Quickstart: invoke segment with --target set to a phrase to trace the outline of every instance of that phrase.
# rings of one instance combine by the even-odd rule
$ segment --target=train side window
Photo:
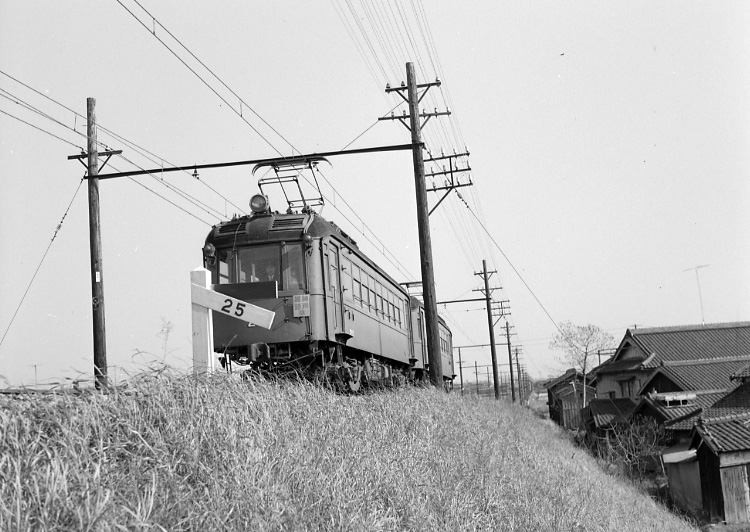
[[[352,273],[352,266],[351,261],[347,258],[341,256],[341,275],[342,289],[344,297],[347,301],[352,301],[353,295],[353,285],[351,271]]]
[[[227,284],[231,282],[230,275],[230,266],[231,254],[230,250],[225,250],[218,251],[218,265],[217,269],[218,275],[218,284]]]
[[[368,306],[368,312],[371,308],[371,300],[369,286],[370,281],[370,277],[363,270],[362,275],[363,301],[363,305]]]
[[[378,282],[376,280],[376,292],[377,298],[376,307],[376,311],[382,313],[384,312],[383,303],[383,290],[382,285]]]
[[[368,280],[370,297],[370,308],[377,316],[377,305],[376,286],[376,282],[373,277],[368,276]]]
[[[285,290],[296,290],[304,288],[304,277],[303,270],[304,256],[301,244],[288,244],[283,246],[282,253],[283,283],[282,288]]]
[[[356,302],[358,300],[361,307],[363,304],[362,296],[361,275],[361,271],[358,265],[353,265],[352,278],[353,276],[353,286],[354,292],[353,296]]]

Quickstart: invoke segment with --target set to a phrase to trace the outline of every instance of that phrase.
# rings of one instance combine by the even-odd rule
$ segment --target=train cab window
[[[254,246],[242,248],[238,251],[238,257],[236,268],[235,282],[243,283],[266,282],[277,281],[280,285],[280,249],[278,245],[266,245],[264,246]]]
[[[217,268],[218,280],[218,284],[227,284],[231,282],[230,271],[230,265],[231,251],[226,249],[222,250],[219,250],[217,254],[218,256],[218,264]]]
[[[304,258],[303,248],[301,244],[285,244],[282,250],[282,266],[283,270],[282,281],[282,288],[285,290],[296,290],[304,288],[303,266]]]

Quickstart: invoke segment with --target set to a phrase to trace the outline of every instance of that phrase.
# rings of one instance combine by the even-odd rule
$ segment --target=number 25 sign
[[[250,325],[256,325],[267,329],[271,328],[276,313],[257,306],[205,288],[195,284],[191,284],[191,297],[193,303],[236,318],[246,322]]]

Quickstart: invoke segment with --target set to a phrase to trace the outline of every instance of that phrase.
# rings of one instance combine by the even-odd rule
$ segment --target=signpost
[[[246,302],[211,290],[210,273],[206,268],[199,268],[191,272],[192,327],[193,333],[193,368],[195,373],[211,372],[215,370],[216,357],[212,356],[213,350],[213,329],[211,311],[220,312],[246,322],[248,327],[256,325],[270,330],[276,313]]]

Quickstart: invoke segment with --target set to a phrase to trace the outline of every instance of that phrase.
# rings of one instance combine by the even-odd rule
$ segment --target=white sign
[[[310,317],[310,296],[306,294],[301,295],[293,295],[293,317]]]
[[[275,317],[275,312],[257,306],[231,297],[200,286],[193,283],[191,286],[191,295],[193,303],[241,320],[247,322],[249,326],[256,325],[270,330]]]

